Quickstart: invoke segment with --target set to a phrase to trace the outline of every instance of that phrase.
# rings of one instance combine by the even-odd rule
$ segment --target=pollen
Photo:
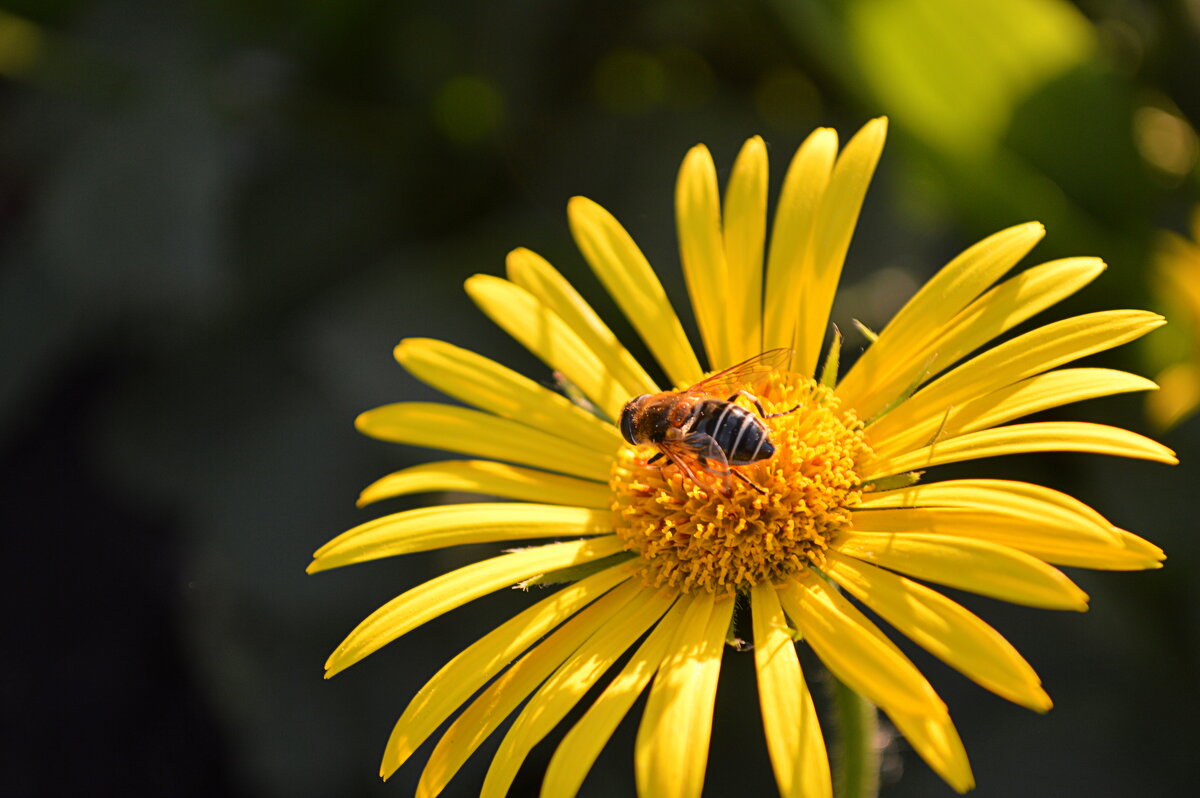
[[[615,463],[610,481],[616,532],[625,541],[625,548],[640,555],[636,561],[648,586],[671,587],[684,592],[702,590],[722,594],[743,590],[765,581],[780,583],[811,567],[823,567],[827,546],[838,532],[849,525],[851,510],[863,492],[859,466],[871,455],[863,434],[863,425],[851,411],[843,411],[831,390],[809,379],[777,370],[747,390],[755,391],[767,415],[799,408],[793,412],[766,421],[776,452],[768,459],[735,468],[755,485],[733,478],[728,497],[719,490],[720,480],[696,468],[701,481],[697,484],[664,459],[650,466],[646,462],[657,453],[654,446],[624,446]]]

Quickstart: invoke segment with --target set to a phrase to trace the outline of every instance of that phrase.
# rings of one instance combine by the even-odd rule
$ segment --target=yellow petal
[[[1068,404],[1120,393],[1158,389],[1155,383],[1139,376],[1120,371],[1097,368],[1072,368],[1058,370],[1034,376],[945,410],[930,412],[922,421],[901,426],[895,420],[904,420],[904,414],[888,414],[870,428],[874,454],[881,457],[901,453],[928,442],[936,436],[944,439],[962,433],[991,428],[1028,415]]]
[[[999,536],[984,538],[1018,549],[1054,565],[1087,568],[1097,570],[1125,571],[1155,569],[1162,567],[1165,555],[1159,547],[1131,533],[1117,529],[1117,542],[1107,543],[1064,541],[1048,535],[1041,539],[1031,541],[1028,537],[1002,541]]]
[[[711,731],[714,700],[722,653],[734,605],[732,597],[714,598],[710,593],[692,593],[687,613],[671,646],[671,650],[656,676],[648,698],[635,743],[635,771],[638,795],[648,798],[699,798],[702,791]]]
[[[929,766],[957,792],[964,793],[972,789],[975,784],[964,746],[948,714],[918,715],[896,711],[886,711],[889,717],[900,732]]]
[[[728,349],[729,337],[724,327],[727,311],[725,304],[728,294],[728,274],[722,237],[719,194],[715,166],[705,145],[696,145],[686,155],[678,174],[675,202],[680,254],[689,294],[711,369],[718,370],[732,365]]]
[[[1043,608],[1086,611],[1087,595],[1059,571],[1034,557],[1010,548],[981,540],[918,532],[900,534],[842,531],[833,547],[843,554],[921,579],[1019,604]]]
[[[980,526],[1031,526],[1066,535],[1081,536],[1102,541],[1114,540],[1114,530],[1108,520],[1088,505],[1066,494],[1046,487],[1024,482],[988,479],[963,479],[919,484],[896,490],[865,493],[856,511],[857,527],[877,531],[901,531],[891,527],[880,529],[874,523],[881,516],[873,511],[894,508],[955,508],[979,510]]]
[[[1161,562],[1166,559],[1164,551],[1151,542],[1125,530],[1117,529],[1121,543],[1129,552],[1147,560],[1153,560],[1156,564],[1140,566],[1140,568],[1154,568],[1161,567]],[[1132,570],[1132,568],[1114,568],[1114,570]],[[1099,566],[1084,566],[1088,567],[1101,567]]]
[[[503,798],[529,753],[574,707],[625,651],[637,641],[669,608],[675,599],[674,594],[648,589],[642,591],[624,607],[612,613],[607,623],[581,645],[535,693],[513,723],[500,745],[485,778],[480,798]]]
[[[1039,223],[1028,223],[999,232],[976,244],[952,260],[922,287],[897,313],[880,334],[877,340],[862,354],[837,387],[837,394],[847,405],[856,409],[862,418],[871,418],[893,401],[898,392],[915,381],[925,367],[929,356],[921,354],[949,321],[1029,252],[1044,234],[1044,228]]]
[[[445,342],[429,339],[405,339],[394,349],[394,357],[405,369],[425,383],[476,407],[539,429],[610,455],[623,442],[616,428],[576,405],[566,398],[485,357]]]
[[[462,567],[431,580],[404,593],[385,604],[360,623],[335,650],[326,663],[326,678],[330,677],[419,626],[476,598],[517,583],[541,573],[597,560],[621,551],[622,543],[615,535],[597,538],[551,544],[517,551]]]
[[[1178,462],[1172,450],[1148,438],[1120,428],[1081,422],[1039,422],[1012,425],[960,435],[898,456],[876,460],[866,465],[864,479],[873,480],[888,475],[909,472],[942,464],[1009,454],[1059,451],[1087,452],[1144,459],[1170,464]]]
[[[848,687],[882,708],[917,714],[945,713],[945,705],[913,664],[886,639],[873,623],[843,597],[810,573],[780,589],[779,597],[786,612],[815,653],[834,675]]]
[[[383,440],[520,463],[598,481],[608,481],[613,457],[523,424],[466,408],[432,403],[407,402],[388,405],[365,412],[356,419],[356,427],[362,433]]]
[[[769,753],[781,796],[785,798],[832,798],[832,785],[828,757],[812,698],[802,674],[791,631],[773,586],[760,582],[751,589],[751,603],[755,661],[759,683],[758,688],[761,711]]]
[[[418,691],[397,722],[387,744],[381,765],[381,778],[389,778],[453,712],[492,677],[555,627],[603,594],[630,576],[625,566],[614,566],[571,584],[523,611],[472,644],[444,666]]]
[[[930,371],[936,374],[948,368],[968,354],[1034,315],[1078,291],[1100,275],[1105,269],[1104,261],[1093,257],[1074,257],[1048,262],[1028,269],[990,289],[951,319],[928,350],[928,355],[935,355]],[[929,358],[923,353],[913,353],[911,361],[924,361]]]
[[[417,798],[433,798],[438,795],[471,754],[508,716],[511,712],[592,635],[607,623],[641,592],[642,588],[633,579],[611,590],[566,622],[547,638],[527,653],[494,681],[464,710],[444,734],[432,752],[420,779],[416,792]]]
[[[1018,507],[975,505],[874,509],[875,505],[855,511],[852,522],[855,531],[887,533],[927,532],[978,539],[1019,550],[1052,564],[1113,570],[1136,570],[1161,567],[1162,551],[1149,543],[1111,526],[1086,505],[1078,504],[1100,522],[1065,506],[1055,507],[1049,503],[1032,502]],[[1045,513],[1040,524],[1037,519],[1039,506]]]
[[[792,367],[794,371],[807,376],[815,375],[834,297],[845,259],[867,189],[881,154],[887,130],[887,118],[877,118],[867,123],[848,143],[836,162],[829,184],[822,198],[813,229],[811,273],[800,296],[801,309],[792,345],[795,351]]]
[[[565,322],[603,363],[629,396],[655,392],[659,389],[635,358],[627,350],[603,321],[567,280],[544,259],[528,249],[519,248],[509,253],[506,262],[509,279],[532,294]]]
[[[904,353],[904,361],[891,364],[892,374],[874,387],[873,398],[887,397],[888,402],[913,386],[945,370],[979,347],[1086,285],[1104,270],[1104,263],[1097,258],[1070,258],[1040,265],[1026,270],[989,290],[935,330],[923,344]]]
[[[526,290],[506,280],[489,275],[475,275],[466,281],[465,288],[478,307],[494,322],[550,367],[560,372],[575,385],[610,419],[616,419],[629,395],[608,371],[603,362],[565,321]]]
[[[730,364],[744,361],[764,350],[761,343],[762,327],[763,254],[766,226],[769,173],[766,147],[761,137],[755,136],[745,142],[734,164],[724,198],[723,211],[723,241],[729,277],[724,303],[728,317],[725,327],[728,338]]]
[[[607,484],[537,471],[503,463],[479,460],[429,462],[394,472],[376,481],[363,490],[357,502],[359,507],[382,500],[410,494],[440,491],[482,494],[526,501],[539,501],[596,508],[607,508],[611,501],[611,491]]]
[[[929,588],[900,576],[830,551],[823,571],[856,598],[916,643],[981,685],[1007,699],[1039,712],[1046,712],[1052,705],[1033,669],[998,632],[958,604]]]
[[[317,550],[309,570],[313,572],[386,557],[471,543],[504,542],[549,537],[574,537],[611,532],[613,527],[611,510],[541,504],[506,503],[471,503],[412,509],[377,518],[346,531]]]
[[[675,385],[692,385],[702,377],[702,371],[684,331],[656,275],[630,236],[611,214],[592,201],[582,197],[574,197],[569,201],[568,214],[572,232],[583,255],[669,377]]]
[[[847,600],[811,573],[780,590],[779,595],[785,610],[817,654],[838,679],[883,709],[926,762],[958,791],[969,789],[973,782],[967,757],[944,704],[910,660],[869,620]]]
[[[617,676],[562,740],[550,761],[542,783],[541,798],[574,798],[593,764],[604,746],[665,659],[689,604],[678,600],[650,633]]]
[[[810,134],[794,155],[785,177],[772,227],[764,300],[762,351],[791,346],[800,308],[800,296],[811,276],[813,229],[820,203],[828,185],[837,154],[838,138],[834,129],[818,128]]]
[[[903,429],[933,415],[943,415],[948,408],[955,407],[1026,378],[1047,371],[1059,365],[1136,339],[1166,323],[1160,315],[1143,311],[1103,311],[1054,322],[1001,344],[947,373],[889,411],[885,417],[896,416],[889,421],[893,429]]]

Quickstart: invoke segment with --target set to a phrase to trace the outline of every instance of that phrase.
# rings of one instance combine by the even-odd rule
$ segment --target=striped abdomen
[[[705,399],[694,405],[687,432],[702,432],[712,437],[725,454],[730,465],[743,465],[771,457],[776,449],[769,439],[769,433],[764,423],[752,412],[732,402],[714,399]]]

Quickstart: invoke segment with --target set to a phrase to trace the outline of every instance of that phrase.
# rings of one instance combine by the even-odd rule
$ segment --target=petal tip
[[[1035,698],[1029,703],[1026,706],[1033,711],[1039,714],[1047,714],[1053,707],[1053,701],[1043,688],[1037,686]]]
[[[569,198],[567,205],[568,216],[573,218],[575,215],[585,213],[599,206],[592,200],[581,195],[576,195]]]
[[[486,285],[493,285],[497,283],[508,282],[502,278],[492,275],[479,273],[471,276],[466,279],[463,284],[465,291],[474,298],[478,292]]]
[[[343,671],[358,660],[354,659],[347,660],[343,652],[343,646],[339,646],[327,659],[324,665],[324,679],[329,679]]]
[[[765,141],[759,133],[747,139],[743,146],[743,147],[748,148],[752,147],[755,148],[765,148]]]
[[[397,363],[404,367],[406,357],[411,354],[415,342],[423,339],[413,338],[405,338],[395,345],[392,354]]]

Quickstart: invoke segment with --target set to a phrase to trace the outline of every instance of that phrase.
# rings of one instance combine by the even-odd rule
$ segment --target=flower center
[[[799,375],[776,371],[748,390],[755,391],[767,415],[800,407],[794,412],[765,421],[776,450],[770,458],[735,468],[763,491],[737,478],[730,480],[729,496],[721,495],[720,479],[693,464],[702,482],[697,485],[664,458],[652,466],[645,463],[658,452],[654,446],[625,446],[619,453],[610,481],[616,530],[629,550],[637,552],[647,586],[672,586],[684,592],[702,589],[718,593],[734,592],[764,581],[781,582],[809,567],[821,567],[831,537],[850,522],[850,508],[859,502],[862,485],[857,469],[870,453],[863,434],[863,425],[851,411],[842,411],[831,390]],[[756,413],[748,401],[738,400],[750,413]]]

